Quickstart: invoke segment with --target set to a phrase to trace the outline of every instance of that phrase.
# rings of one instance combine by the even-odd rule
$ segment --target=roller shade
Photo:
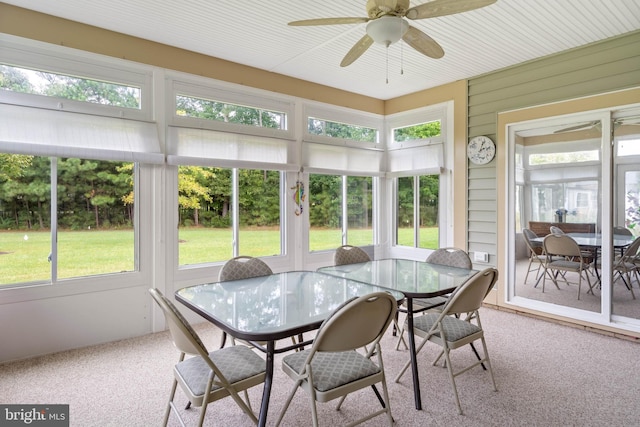
[[[284,139],[192,128],[170,126],[168,135],[169,151],[167,158],[167,163],[173,165],[181,165],[185,164],[200,166],[253,168],[285,170],[299,170],[298,165],[289,164],[289,149],[290,141]]]
[[[305,142],[303,144],[302,162],[305,171],[319,173],[326,173],[350,175],[376,176],[380,176],[384,174],[384,150],[364,149],[335,145]]]
[[[565,164],[561,166],[551,167],[541,167],[527,171],[527,181],[531,183],[574,182],[572,181],[595,180],[600,179],[601,171],[601,165],[592,163],[583,165]]]
[[[71,157],[87,159],[164,164],[164,155],[160,149],[157,128],[155,123],[77,113],[3,104],[0,104],[0,151],[18,154],[61,157]]]
[[[403,176],[427,174],[440,174],[444,167],[443,149],[442,144],[434,144],[432,145],[422,146],[393,150],[388,151],[388,175],[392,177],[397,176]]]

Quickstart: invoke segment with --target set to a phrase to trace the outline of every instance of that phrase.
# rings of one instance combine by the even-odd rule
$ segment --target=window
[[[308,117],[308,133],[312,135],[317,135],[363,142],[378,143],[378,134],[377,129],[343,123],[336,122],[313,117]]]
[[[583,223],[596,223],[598,215],[598,181],[582,181],[580,182],[569,182],[549,184],[535,184],[531,186],[532,190],[532,218],[534,221],[553,222],[558,222],[557,211],[563,209],[567,211],[562,216],[562,222]]]
[[[406,246],[427,249],[437,249],[439,245],[439,187],[440,183],[439,175],[425,175],[410,177],[397,177],[396,196],[396,245],[401,246]]]
[[[281,172],[266,170],[215,168],[195,166],[180,166],[178,171],[179,231],[179,264],[184,265],[215,262],[219,262],[241,254],[255,257],[281,255],[281,241],[280,222]]]
[[[444,126],[446,114],[443,106],[436,108],[420,109],[390,117],[388,121],[391,129],[391,141],[389,145],[389,169],[395,180],[395,245],[414,248],[433,249],[440,247],[440,230],[441,226],[440,209],[440,186],[446,184],[441,175],[446,162],[444,152],[445,141]],[[448,218],[443,218],[443,225]]]
[[[92,79],[4,65],[0,65],[0,88],[19,93],[33,94],[62,99],[81,101],[101,105],[135,109],[141,109],[141,88],[120,84]]]
[[[439,120],[423,123],[416,125],[412,125],[393,129],[393,143],[404,141],[414,141],[427,139],[441,135],[441,121]]]
[[[135,165],[131,163],[69,158],[56,158],[3,154],[2,159],[4,165],[0,174],[0,223],[3,230],[0,234],[0,246],[4,252],[0,266],[0,281],[6,285],[42,283],[54,283],[61,279],[66,279],[132,271],[136,270],[135,237]]]
[[[356,246],[367,246],[373,244],[373,181],[373,177],[361,177],[332,175],[310,174],[309,179],[309,219],[310,223],[309,238],[309,251],[331,250],[344,244],[348,244]],[[343,218],[347,218],[346,224]]]
[[[360,177],[346,176],[346,187],[347,225],[346,233],[347,239],[344,243],[356,246],[365,246],[372,245],[374,241],[373,228],[373,177]]]
[[[0,283],[12,286],[54,283],[92,276],[98,282],[100,276],[140,271],[140,243],[138,178],[143,164],[163,164],[165,155],[160,150],[156,125],[150,122],[152,99],[150,90],[151,72],[136,66],[116,67],[99,59],[89,62],[83,57],[61,54],[51,61],[53,47],[28,53],[10,40],[3,44],[5,65],[0,65],[0,128],[2,132],[0,139],[0,246],[1,253]],[[5,64],[24,61],[31,65],[19,67]]]
[[[182,95],[176,95],[176,115],[218,121],[226,123],[234,123],[259,127],[279,129],[286,129],[286,114],[282,112],[271,111],[262,109],[188,96]]]
[[[309,174],[309,196],[308,200],[309,210],[309,221],[310,225],[309,234],[309,251],[317,251],[334,249],[342,244],[342,177],[338,175]]]
[[[279,171],[267,170],[238,169],[238,203],[239,221],[238,228],[239,234],[238,255],[248,255],[253,257],[280,255],[281,251],[281,181],[282,175]]]
[[[529,158],[529,165],[538,165],[559,164],[584,162],[595,161],[599,161],[599,150],[590,150],[586,151],[581,151],[558,153],[545,153],[531,154]]]
[[[629,139],[625,139],[621,138],[616,140],[617,156],[623,157],[632,156],[636,156],[640,155],[640,139],[635,139],[633,138]],[[639,126],[639,123],[634,126]]]

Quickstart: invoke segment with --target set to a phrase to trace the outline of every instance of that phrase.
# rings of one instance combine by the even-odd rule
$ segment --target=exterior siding
[[[468,80],[468,139],[480,135],[485,135],[496,141],[497,125],[497,114],[500,112],[640,86],[640,30],[628,34],[501,70]],[[489,252],[489,265],[497,265],[497,241],[496,160],[487,165],[479,166],[469,163],[467,190],[468,194],[467,237],[469,252]]]

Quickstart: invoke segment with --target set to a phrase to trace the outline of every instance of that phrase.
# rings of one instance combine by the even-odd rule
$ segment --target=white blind
[[[573,181],[596,180],[600,179],[601,165],[592,163],[582,165],[574,163],[572,164],[564,164],[553,167],[541,167],[534,169],[528,170],[528,181],[531,183],[541,183],[564,182]]]
[[[303,145],[302,161],[305,171],[321,173],[330,173],[350,175],[381,176],[384,172],[384,151],[380,150],[364,149],[335,145],[308,142],[304,142]]]
[[[439,174],[444,167],[443,149],[442,144],[435,144],[431,145],[422,146],[393,150],[389,150],[388,155],[388,166],[387,168],[389,176],[401,176],[423,174]]]
[[[289,149],[290,141],[284,139],[192,128],[170,126],[168,138],[169,147],[168,164],[177,165],[186,164],[199,166],[261,168],[283,170],[299,170],[296,165],[289,164]]]
[[[164,156],[160,149],[157,129],[154,123],[69,112],[4,104],[0,104],[0,151],[31,155],[62,157],[163,164]]]

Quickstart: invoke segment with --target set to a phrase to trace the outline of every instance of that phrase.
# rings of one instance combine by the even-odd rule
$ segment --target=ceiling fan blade
[[[408,9],[405,16],[411,20],[430,18],[455,14],[472,10],[491,5],[498,0],[434,0]]]
[[[345,67],[351,64],[357,59],[372,45],[374,41],[369,35],[365,35],[353,46],[343,59],[340,64],[341,67]]]
[[[640,125],[640,116],[630,116],[632,117],[627,117],[619,118],[614,120],[614,124],[619,125],[633,126],[637,126]]]
[[[293,26],[309,26],[330,25],[351,24],[364,23],[369,21],[369,18],[359,17],[338,17],[336,18],[323,18],[303,20],[289,22],[288,25]]]
[[[568,132],[586,129],[590,129],[599,124],[599,121],[594,121],[590,122],[584,123],[577,125],[564,128],[554,131],[554,134]]]
[[[438,59],[444,56],[444,50],[436,41],[422,31],[410,26],[408,30],[403,37],[402,40],[421,53],[431,58]]]

